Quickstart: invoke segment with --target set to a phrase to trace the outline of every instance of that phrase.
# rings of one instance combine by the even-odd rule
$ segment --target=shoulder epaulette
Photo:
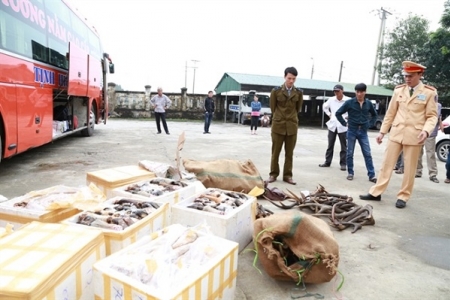
[[[274,87],[273,90],[275,91],[281,89],[281,86],[276,86],[278,87]]]
[[[396,89],[399,88],[404,87],[407,85],[405,84],[400,84],[402,85],[398,85],[394,88]]]
[[[432,87],[434,86],[425,85],[424,84],[425,88],[435,91],[436,91],[436,88]]]

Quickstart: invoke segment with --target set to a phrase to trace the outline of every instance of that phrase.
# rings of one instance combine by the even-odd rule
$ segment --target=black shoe
[[[157,134],[161,134],[161,132],[157,132]]]
[[[346,171],[346,166],[342,165],[340,168],[341,171]]]
[[[364,195],[360,195],[359,197],[361,200],[365,200],[380,201],[381,199],[381,195],[377,196],[374,196],[368,193],[369,194]]]
[[[211,134],[212,133],[208,131],[207,134]]]
[[[395,173],[398,174],[403,174],[404,173],[404,169],[402,168],[397,168],[399,169],[395,170]]]
[[[203,134],[207,134],[207,132],[203,132]]]
[[[406,207],[406,202],[404,200],[398,199],[395,205],[397,208],[402,208]]]
[[[319,164],[319,167],[330,167],[330,164],[324,163],[323,164]]]
[[[423,176],[421,175],[416,174],[415,177],[416,178],[421,178]]]
[[[168,135],[170,135],[170,133],[168,132],[165,133]]]
[[[437,183],[439,183],[439,180],[435,177],[437,176],[431,176],[429,179],[434,182]]]
[[[377,178],[375,177],[371,178],[370,177],[369,181],[375,183],[377,182]]]

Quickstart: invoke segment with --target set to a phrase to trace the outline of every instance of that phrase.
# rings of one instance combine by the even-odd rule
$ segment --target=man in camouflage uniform
[[[293,158],[293,154],[297,139],[298,123],[298,114],[302,108],[303,96],[302,90],[294,86],[295,81],[298,74],[297,70],[293,67],[287,67],[284,72],[285,83],[279,87],[274,88],[271,93],[270,100],[270,106],[272,114],[272,125],[271,129],[272,145],[272,149],[270,173],[267,182],[274,182],[280,173],[279,162],[279,156],[284,143],[285,151],[285,159],[283,171],[283,181],[294,185],[297,183],[292,179]]]

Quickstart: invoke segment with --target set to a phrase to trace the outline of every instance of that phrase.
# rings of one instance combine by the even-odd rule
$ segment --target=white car
[[[436,139],[436,152],[438,159],[444,162],[446,162],[448,153],[449,153],[450,147],[450,135],[446,134],[445,134],[441,131],[439,131],[437,136]],[[450,123],[450,116],[449,116],[442,122]]]

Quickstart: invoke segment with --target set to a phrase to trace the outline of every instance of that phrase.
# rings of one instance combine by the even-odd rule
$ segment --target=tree
[[[419,62],[424,62],[425,56],[424,45],[429,41],[429,21],[419,16],[410,14],[407,18],[399,21],[395,28],[391,31],[387,33],[387,40],[384,45],[379,51],[380,59],[378,70],[381,79],[385,82],[384,86],[388,88],[392,88],[396,85],[403,83],[403,78],[401,73],[403,61],[408,60]]]
[[[450,106],[450,0],[447,0],[444,5],[444,12],[440,21],[441,27],[434,32],[431,32],[429,42],[425,45],[426,61],[425,63],[427,67],[425,75],[426,81],[437,88],[440,100],[444,106]]]

